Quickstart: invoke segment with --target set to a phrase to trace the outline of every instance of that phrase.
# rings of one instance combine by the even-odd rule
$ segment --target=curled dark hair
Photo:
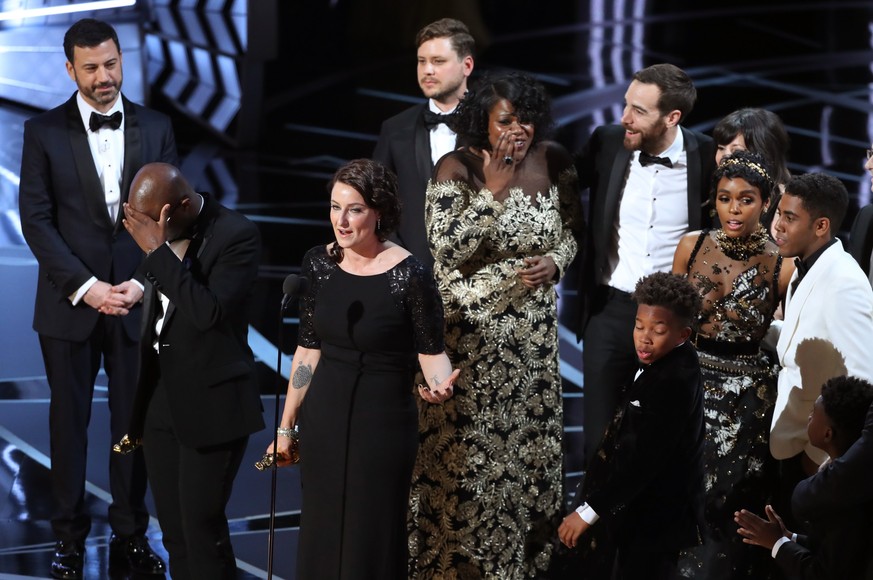
[[[531,124],[535,127],[532,145],[550,136],[553,125],[550,99],[543,85],[527,74],[516,72],[509,73],[487,74],[480,79],[475,88],[464,97],[449,121],[450,126],[459,135],[459,141],[465,145],[487,150],[491,149],[489,138],[489,117],[491,111],[498,101],[505,99],[511,103],[520,123]]]
[[[829,420],[835,435],[836,445],[843,453],[860,437],[870,405],[873,401],[873,386],[867,381],[856,377],[840,376],[829,379],[823,386],[821,393],[823,409]]]
[[[659,306],[671,311],[678,319],[682,326],[691,326],[694,318],[701,308],[702,302],[700,295],[688,280],[684,277],[665,272],[656,272],[640,279],[637,283],[632,296],[638,305]]]
[[[711,194],[712,201],[716,197],[719,183],[722,178],[739,178],[743,179],[758,190],[763,202],[769,201],[774,186],[768,166],[764,157],[758,154],[747,151],[739,150],[730,155],[723,158],[713,175]]]
[[[662,116],[668,114],[675,109],[681,112],[680,121],[685,120],[696,102],[697,92],[689,76],[680,68],[668,63],[662,63],[649,66],[636,72],[633,77],[634,80],[644,84],[655,84],[661,92],[658,102],[658,109]]]
[[[712,135],[716,145],[725,146],[731,143],[738,135],[742,134],[747,150],[762,155],[769,165],[773,182],[777,184],[785,184],[790,177],[786,159],[790,143],[788,134],[779,116],[768,110],[757,108],[744,108],[733,112],[722,119],[714,128]]]
[[[836,177],[822,173],[809,173],[803,175],[792,177],[786,185],[785,194],[800,198],[803,207],[810,215],[813,220],[823,217],[829,218],[831,235],[835,235],[839,229],[845,216],[848,205],[848,193],[844,184]]]
[[[353,188],[363,197],[365,205],[379,213],[379,220],[376,233],[381,241],[386,240],[389,234],[393,232],[399,224],[401,209],[401,204],[397,192],[397,178],[393,173],[378,162],[368,159],[355,159],[340,167],[335,173],[328,186],[330,192],[337,183],[342,183]],[[340,262],[343,257],[342,248],[337,244],[333,244],[330,254],[336,262]]]
[[[114,42],[120,55],[121,50],[116,31],[112,26],[105,22],[96,19],[88,18],[84,18],[73,24],[67,31],[64,37],[63,46],[66,58],[72,64],[74,61],[74,47],[87,48],[95,47],[110,39]]]

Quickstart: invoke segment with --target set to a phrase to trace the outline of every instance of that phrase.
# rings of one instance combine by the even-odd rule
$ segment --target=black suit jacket
[[[805,529],[809,530],[810,535],[798,536],[797,541],[784,543],[777,552],[776,561],[787,577],[792,580],[823,580],[864,579],[867,572],[867,561],[869,557],[869,541],[871,529],[871,518],[873,505],[867,503],[842,512],[834,512],[824,519],[803,522]]]
[[[122,213],[120,206],[118,218],[113,224],[107,211],[103,191],[88,144],[86,128],[83,124],[74,94],[65,104],[25,121],[19,196],[19,206],[24,236],[39,265],[33,328],[40,334],[63,340],[82,341],[88,337],[98,321],[99,313],[82,301],[74,307],[68,298],[91,277],[113,284],[133,278],[143,255],[121,223]],[[174,137],[169,117],[132,103],[122,96],[125,125],[124,133],[125,145],[121,203],[126,202],[132,177],[144,164],[157,161],[178,164]],[[128,336],[134,340],[138,337],[140,307],[134,307],[129,315],[122,318]]]
[[[424,221],[425,209],[425,195],[428,182],[432,176],[434,167],[431,157],[430,134],[424,123],[423,116],[429,105],[425,103],[414,106],[383,122],[378,142],[373,154],[373,159],[383,164],[397,175],[399,194],[402,205],[401,220],[394,239],[429,267],[433,266],[434,260],[428,245]]]
[[[871,266],[871,253],[873,253],[873,204],[868,204],[859,211],[853,223],[850,233],[849,245],[850,253],[860,265],[865,274],[869,277]]]
[[[577,506],[586,501],[601,518],[594,526],[606,525],[619,544],[633,543],[640,549],[655,551],[673,551],[698,544],[703,534],[703,454],[704,434],[702,380],[697,353],[687,341],[647,368],[629,388],[623,414],[614,425],[616,431],[605,438],[604,444],[590,463]]]
[[[166,389],[174,427],[180,444],[196,448],[228,442],[250,434],[264,427],[253,356],[247,342],[248,327],[247,308],[258,270],[260,253],[260,238],[256,226],[243,216],[204,196],[206,203],[197,221],[196,232],[184,259],[180,261],[166,243],[154,251],[142,261],[146,284],[141,346],[141,369],[130,435],[132,439],[141,437],[147,406],[159,376]],[[170,299],[159,339],[160,355],[154,352],[156,309],[159,304],[157,289]]]
[[[873,504],[873,484],[871,484],[871,466],[873,466],[873,404],[868,411],[862,435],[842,456],[827,465],[817,473],[797,484],[792,497],[792,513],[798,521],[819,521],[826,520],[836,514],[862,509]],[[867,569],[864,578],[873,580],[873,532],[868,531],[866,538]]]
[[[589,225],[583,247],[580,287],[580,320],[576,332],[580,337],[588,320],[591,298],[609,266],[608,259],[616,221],[630,162],[633,152],[623,147],[624,128],[620,125],[609,125],[596,128],[575,161],[582,189],[589,188],[589,200],[587,218]],[[689,231],[698,229],[711,222],[708,201],[714,164],[715,148],[712,139],[698,132],[679,127],[683,134],[687,163]]]

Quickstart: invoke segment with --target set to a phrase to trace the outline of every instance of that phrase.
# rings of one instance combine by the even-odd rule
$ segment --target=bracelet
[[[281,427],[277,428],[276,432],[278,436],[286,437],[295,441],[299,441],[299,436],[298,431],[296,426],[292,428],[288,427]]]

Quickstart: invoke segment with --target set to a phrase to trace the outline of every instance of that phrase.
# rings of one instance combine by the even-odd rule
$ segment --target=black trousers
[[[636,547],[624,545],[618,548],[615,567],[613,573],[612,580],[669,580],[675,577],[677,570],[678,550],[663,552],[641,550]]]
[[[633,330],[638,306],[627,293],[602,285],[597,291],[592,304],[592,314],[583,335],[583,392],[584,436],[586,464],[595,453],[605,431],[622,400],[623,391],[632,381],[639,364],[633,341]]]
[[[143,446],[149,479],[163,536],[163,543],[169,555],[171,577],[175,580],[198,580],[206,578],[220,580],[236,578],[236,563],[231,543],[225,510],[246,448],[248,437],[205,448],[190,448],[181,444],[175,435],[166,389],[173,387],[165,385],[159,380],[149,405],[144,425]]]
[[[132,411],[137,379],[138,344],[128,337],[119,318],[110,316],[102,316],[87,342],[73,342],[40,335],[39,339],[51,393],[49,410],[51,471],[52,492],[55,505],[51,523],[56,538],[62,541],[84,543],[91,526],[90,516],[86,512],[84,503],[89,425],[95,379],[102,362],[108,377],[111,440],[99,442],[99,448],[104,449],[109,461],[110,487],[112,499],[109,509],[109,522],[113,531],[122,537],[144,534],[148,525],[148,515],[144,502],[146,487],[145,465],[141,451],[125,456],[111,452],[111,446],[127,432]]]

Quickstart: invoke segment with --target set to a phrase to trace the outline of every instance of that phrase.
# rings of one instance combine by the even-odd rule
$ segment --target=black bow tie
[[[123,116],[121,111],[117,111],[111,115],[104,115],[94,112],[91,113],[89,123],[89,127],[92,132],[96,132],[104,126],[107,126],[114,130],[119,128],[121,125]]]
[[[663,157],[654,156],[642,151],[641,150],[639,157],[639,162],[642,166],[646,166],[652,164],[659,164],[671,168],[673,167],[673,163],[669,158]]]
[[[446,123],[446,119],[451,115],[447,114],[441,114],[435,113],[429,110],[424,110],[424,122],[427,129],[431,129],[442,123]]]
[[[800,258],[798,257],[794,260],[797,273],[796,277],[791,284],[791,291],[792,295],[796,293],[797,289],[803,278],[807,273],[808,269],[805,262]]]

